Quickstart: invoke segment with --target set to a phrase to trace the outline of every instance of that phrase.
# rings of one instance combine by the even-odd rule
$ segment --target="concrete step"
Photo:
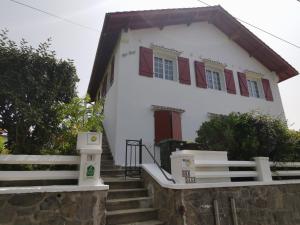
[[[123,169],[111,169],[109,170],[100,170],[100,174],[103,176],[124,176],[125,174]]]
[[[108,195],[107,199],[120,199],[133,198],[142,197],[146,197],[148,196],[148,192],[147,189],[143,188],[137,188],[133,189],[116,189],[110,190],[108,191]]]
[[[111,211],[107,212],[107,220],[106,218],[107,225],[113,225],[130,223],[141,222],[149,220],[155,220],[157,217],[157,210],[152,208],[142,208],[138,209],[134,209],[120,210]]]
[[[113,159],[112,155],[102,154],[101,156],[101,160],[113,160]]]
[[[150,208],[153,206],[151,197],[139,197],[137,198],[116,199],[108,200],[107,199],[106,206],[107,211],[111,211],[118,210],[126,209],[145,208]]]
[[[161,221],[157,220],[147,220],[149,221],[139,222],[134,223],[120,224],[121,225],[163,225],[165,224]]]
[[[113,166],[114,165],[114,161],[112,160],[107,160],[101,159],[101,166],[104,165],[108,165]]]
[[[112,165],[101,165],[101,170],[111,170],[120,169],[120,167]]]
[[[141,180],[113,180],[109,181],[105,181],[104,183],[108,185],[109,185],[109,189],[123,189],[138,188],[142,188],[143,186],[143,181]]]
[[[109,151],[111,150],[103,150],[102,153],[102,155],[107,154],[111,155],[113,154]]]

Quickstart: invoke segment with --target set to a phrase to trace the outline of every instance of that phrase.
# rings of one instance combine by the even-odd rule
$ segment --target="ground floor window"
[[[158,143],[163,140],[168,139],[182,140],[181,121],[181,113],[179,112],[164,110],[154,111],[155,125],[155,143]]]

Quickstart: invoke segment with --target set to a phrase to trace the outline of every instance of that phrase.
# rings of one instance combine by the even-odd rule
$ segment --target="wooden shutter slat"
[[[241,95],[244,96],[249,97],[249,92],[247,82],[246,75],[243,73],[238,72],[238,76],[240,91]]]
[[[111,73],[110,80],[110,84],[112,84],[114,80],[114,60],[115,60],[114,56],[113,56],[111,64]]]
[[[181,122],[181,114],[178,112],[171,112],[172,114],[172,138],[176,140],[182,140]]]
[[[179,81],[180,83],[189,85],[191,84],[190,73],[189,60],[188,58],[178,57],[178,63],[179,77]]]
[[[262,79],[262,83],[265,95],[266,100],[269,101],[273,101],[273,97],[272,92],[270,85],[270,83],[268,79]]]
[[[149,77],[153,77],[153,50],[148,48],[142,47],[140,47],[140,51],[139,66],[139,74],[143,76]]]
[[[194,62],[195,70],[196,82],[196,86],[202,88],[207,88],[207,84],[205,72],[205,67],[204,63],[197,61]]]
[[[102,89],[101,94],[102,97],[105,97],[106,95],[106,88],[107,84],[106,86],[107,82],[107,77],[105,77],[103,81]]]
[[[155,122],[155,143],[157,143],[163,140],[172,138],[172,128],[171,113],[170,111],[166,111],[162,110],[164,111],[156,111],[154,112]]]
[[[225,78],[227,90],[228,93],[232,94],[236,94],[236,89],[234,79],[233,72],[232,70],[224,69]]]

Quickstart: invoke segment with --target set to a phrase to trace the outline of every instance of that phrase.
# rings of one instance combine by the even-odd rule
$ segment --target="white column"
[[[80,153],[81,158],[80,162],[79,183],[80,186],[93,186],[102,185],[103,183],[100,177],[100,167],[102,148],[102,133],[90,132],[79,132],[77,139],[77,149]]]
[[[269,158],[267,157],[255,157],[254,159],[256,163],[256,170],[258,174],[257,180],[265,182],[272,181],[272,175],[270,167]]]

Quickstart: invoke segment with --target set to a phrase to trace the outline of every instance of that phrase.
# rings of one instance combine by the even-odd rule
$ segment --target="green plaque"
[[[93,177],[94,175],[95,169],[93,165],[89,165],[87,168],[86,173],[86,177]]]

